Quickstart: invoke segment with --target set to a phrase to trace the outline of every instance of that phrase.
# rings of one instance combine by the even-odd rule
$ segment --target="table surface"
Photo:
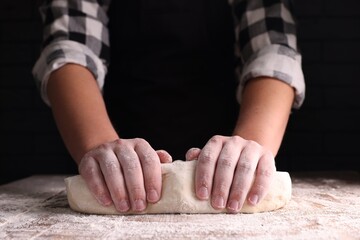
[[[237,239],[241,238],[252,239],[360,239],[360,174],[355,172],[341,172],[337,173],[325,173],[291,174],[293,185],[293,198],[285,208],[272,212],[252,214],[184,214],[136,215],[131,216],[109,215],[92,215],[73,212],[69,207],[67,201],[64,182],[65,176],[34,176],[8,184],[0,186],[0,239],[127,239]]]

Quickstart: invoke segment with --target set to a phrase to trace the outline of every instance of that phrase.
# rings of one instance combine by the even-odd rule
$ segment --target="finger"
[[[147,201],[153,203],[157,202],[160,198],[161,192],[161,170],[160,161],[158,156],[151,146],[145,140],[141,140],[136,144],[135,149],[136,152],[139,157],[142,168],[144,178],[144,182],[146,191],[146,195]]]
[[[244,147],[241,153],[236,167],[232,185],[230,191],[228,203],[227,207],[230,212],[235,212],[239,211],[242,207],[244,203],[253,181],[256,168],[261,154],[260,150],[261,148],[255,143],[247,143]]]
[[[101,172],[100,167],[94,158],[90,156],[85,156],[81,161],[79,165],[79,172],[80,174],[83,178],[90,191],[99,203],[104,206],[108,206],[112,204],[113,203],[108,189],[106,185],[105,181]]]
[[[258,166],[256,172],[256,174],[254,182],[248,195],[248,202],[253,205],[257,204],[265,197],[269,190],[273,180],[276,170],[275,165],[275,161],[271,153],[267,153],[269,154],[265,154],[260,158]]]
[[[219,136],[213,136],[207,143],[201,151],[199,155],[198,161],[196,169],[195,179],[195,183],[196,195],[199,199],[204,200],[208,199],[212,189],[213,178],[217,159],[222,148],[223,142],[223,137]]]
[[[167,151],[163,150],[157,150],[156,152],[159,158],[161,163],[171,163],[173,161],[172,157]]]
[[[115,153],[119,161],[124,174],[125,182],[132,210],[138,212],[143,211],[146,207],[146,195],[144,187],[144,183],[142,171],[140,162],[138,157],[136,153],[133,148],[135,146],[127,144],[121,144],[115,149]],[[118,141],[124,141],[123,139]]]
[[[120,212],[125,212],[129,210],[130,206],[129,202],[123,174],[117,157],[111,148],[103,150],[106,151],[101,156],[97,157],[97,161],[99,164],[109,190],[111,195],[111,197],[116,209]]]
[[[221,209],[225,208],[227,202],[230,189],[233,180],[234,170],[240,155],[241,147],[240,149],[241,143],[239,137],[233,137],[225,143],[221,151],[217,162],[216,167],[213,184],[212,195],[212,206],[216,209]]]
[[[192,148],[188,150],[185,156],[186,161],[197,160],[200,154],[201,150],[202,149],[196,148]]]

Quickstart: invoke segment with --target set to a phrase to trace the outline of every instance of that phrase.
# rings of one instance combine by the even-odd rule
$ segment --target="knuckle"
[[[231,199],[233,199],[239,201],[244,198],[247,194],[244,189],[239,186],[235,187],[231,190]]]
[[[242,160],[244,161],[240,161],[238,164],[238,167],[240,171],[246,173],[250,173],[250,172],[252,169],[252,165],[249,160]]]
[[[233,162],[230,157],[231,156],[224,156],[223,158],[219,159],[219,163],[222,168],[232,168],[233,164]]]
[[[100,197],[105,195],[106,193],[105,189],[100,185],[94,183],[90,183],[89,185],[91,190],[94,195]]]
[[[126,197],[125,192],[123,188],[118,188],[114,189],[111,193],[111,195],[115,197],[115,199],[122,200],[120,199],[125,199]]]
[[[235,135],[231,137],[231,141],[232,141],[238,144],[243,142],[243,138],[239,137],[241,136]]]
[[[252,187],[251,191],[254,193],[259,194],[257,195],[261,195],[261,193],[263,193],[266,189],[266,187],[264,185],[260,184],[254,184]]]
[[[148,152],[149,153],[145,153],[142,159],[142,165],[146,166],[150,166],[154,164],[155,160],[154,162],[154,155]]]
[[[247,145],[246,147],[252,149],[252,150],[255,149],[259,149],[261,146],[256,142],[252,140],[248,140]]]
[[[120,166],[118,162],[114,160],[105,159],[101,161],[103,161],[103,164],[105,168],[104,170],[108,173],[106,174],[110,174],[112,175],[116,174],[120,172]]]
[[[272,168],[268,168],[270,169],[265,169],[258,172],[259,175],[262,176],[267,177],[265,178],[270,178],[272,177],[274,173],[274,169]]]
[[[214,156],[212,155],[214,155],[211,151],[207,150],[206,150],[204,151],[203,152],[203,153],[201,157],[201,162],[208,165],[209,164],[213,162]]]
[[[214,194],[217,195],[222,195],[222,196],[226,194],[226,193],[229,189],[229,186],[224,182],[222,181],[216,185],[214,189]]]
[[[134,138],[133,141],[137,144],[142,145],[143,144],[147,144],[147,141],[145,139],[141,138]]]
[[[111,144],[109,143],[104,143],[100,145],[96,148],[96,150],[94,151],[99,152],[105,152],[111,149]]]
[[[198,187],[204,187],[208,188],[210,185],[209,176],[207,174],[203,174],[199,179],[198,183]]]
[[[132,160],[129,161],[128,160],[126,166],[124,166],[125,170],[130,172],[135,171],[141,168],[141,164],[138,161]]]
[[[159,182],[160,184],[161,180],[161,176],[156,174],[154,174],[154,172],[150,173],[149,175],[145,176],[144,183],[146,187],[146,189],[155,189]]]
[[[145,193],[144,188],[140,185],[135,184],[133,185],[128,189],[131,196],[132,194],[133,198],[134,199],[144,199],[145,197]]]
[[[222,142],[222,136],[218,135],[213,135],[215,136],[211,137],[210,142],[215,144],[221,142]]]
[[[83,163],[85,164],[80,164],[79,171],[82,176],[86,179],[90,179],[94,176],[96,175],[97,169],[93,164],[89,164]]]
[[[96,148],[91,150],[87,152],[86,152],[82,158],[80,163],[82,164],[86,164],[91,161],[96,160],[95,158],[98,154],[99,150]]]
[[[156,182],[154,178],[149,178],[151,179],[147,179],[145,183],[146,188],[148,191],[154,189],[156,189],[156,184],[155,184]]]
[[[274,163],[275,161],[274,157],[271,151],[267,150],[265,152],[264,150],[263,156],[266,160],[271,162]]]

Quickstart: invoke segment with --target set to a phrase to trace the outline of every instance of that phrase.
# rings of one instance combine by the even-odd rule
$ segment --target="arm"
[[[287,0],[266,1],[250,0],[234,0],[232,3],[237,22],[236,29],[239,56],[242,60],[237,98],[241,106],[239,117],[232,136],[215,136],[210,139],[202,150],[196,149],[190,150],[187,154],[187,159],[199,158],[196,173],[196,195],[201,199],[211,198],[212,206],[219,209],[226,208],[231,212],[238,212],[245,201],[255,205],[266,195],[276,170],[274,157],[279,149],[288,120],[291,107],[299,108],[304,99],[305,86],[301,66],[301,56],[297,51],[294,21]]]
[[[295,19],[292,14],[291,2],[287,0],[266,1],[248,0],[234,0],[232,4],[237,23],[236,28],[239,55],[243,62],[242,70],[239,76],[239,85],[237,93],[238,100],[241,105],[240,114],[233,134],[255,141],[271,151],[275,157],[280,146],[287,123],[291,107],[299,108],[304,100],[305,86],[301,65],[301,57],[297,48]]]
[[[273,155],[276,156],[282,140],[290,113],[291,107],[294,101],[294,90],[292,87],[285,83],[276,79],[263,77],[249,81],[244,89],[242,103],[238,120],[234,131],[234,135],[237,135],[249,140],[253,140],[272,152]]]
[[[47,89],[48,97],[51,104],[55,120],[62,137],[70,153],[78,165],[82,158],[87,152],[103,143],[113,141],[119,138],[109,119],[100,90],[92,74],[85,68],[79,65],[72,64],[68,64],[52,73],[48,82]]]
[[[201,199],[207,199],[211,196],[212,206],[217,209],[227,208],[231,212],[236,212],[240,210],[245,201],[255,205],[263,199],[267,193],[272,181],[273,176],[276,170],[274,158],[280,146],[294,99],[294,89],[287,84],[276,79],[265,77],[253,79],[248,82],[244,89],[242,103],[237,123],[232,136],[215,136],[211,138],[202,150],[196,149],[190,150],[187,154],[187,159],[191,159],[198,158],[198,165],[196,171],[196,182],[197,196]]]
[[[119,138],[109,119],[101,93],[108,60],[106,53],[109,47],[106,27],[107,19],[105,14],[109,1],[97,1],[89,2],[78,0],[69,0],[67,1],[47,1],[42,8],[45,25],[44,49],[34,68],[34,75],[41,90],[42,97],[51,107],[60,132],[69,151],[79,166],[79,171],[91,191],[100,203],[104,205],[114,204],[116,209],[123,212],[131,208],[135,211],[142,211],[146,206],[146,201],[155,202],[159,200],[161,191],[161,177],[160,160],[166,161],[172,158],[165,152],[156,152],[144,139],[119,139]],[[86,29],[90,23],[101,27],[90,29]],[[73,12],[76,17],[69,21],[72,17]],[[92,39],[89,43],[86,39]]]
[[[48,89],[47,93],[58,128],[69,151],[79,166],[79,171],[97,200],[103,205],[114,204],[117,210],[121,212],[127,211],[131,208],[135,211],[143,211],[146,206],[146,201],[155,202],[159,200],[161,189],[161,174],[159,156],[145,140],[137,139],[120,140],[109,119],[100,90],[92,74],[84,67],[73,64],[67,64],[51,74],[48,83]],[[141,169],[148,164],[148,170]]]

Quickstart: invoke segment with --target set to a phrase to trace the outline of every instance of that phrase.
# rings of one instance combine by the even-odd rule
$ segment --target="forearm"
[[[115,140],[118,136],[112,125],[108,116],[100,90],[92,74],[85,68],[81,66],[73,64],[68,64],[52,73],[49,80],[47,88],[48,94],[55,120],[61,135],[70,153],[78,164],[83,155],[91,149],[103,143]]]
[[[285,83],[275,79],[263,77],[248,81],[243,93],[239,117],[234,131],[234,135],[238,135],[246,139],[255,141],[271,151],[275,156],[279,149],[286,127],[294,98],[294,89]]]

